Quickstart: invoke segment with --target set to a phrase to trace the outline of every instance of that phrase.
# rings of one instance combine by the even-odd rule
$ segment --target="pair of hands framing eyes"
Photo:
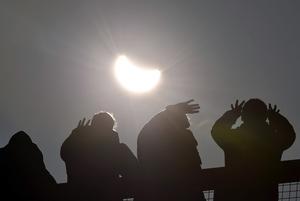
[[[239,100],[236,100],[235,104],[231,104],[231,109],[230,111],[234,113],[238,116],[240,116],[244,105],[245,103],[245,101],[243,101],[240,103],[239,104]],[[268,107],[267,116],[270,117],[274,116],[275,115],[279,114],[280,110],[277,107],[277,105],[272,106],[269,102]]]

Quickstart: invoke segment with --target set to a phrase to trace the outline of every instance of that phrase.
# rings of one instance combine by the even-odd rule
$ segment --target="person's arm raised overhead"
[[[280,111],[275,104],[272,108],[272,106],[273,105],[269,104],[268,113],[268,117],[269,123],[271,127],[275,134],[274,139],[276,139],[277,143],[277,144],[282,150],[282,151],[290,147],[293,143],[295,141],[296,135],[292,125],[289,122],[284,116],[279,113]]]
[[[230,139],[234,136],[232,136],[229,134],[232,126],[241,115],[241,112],[245,101],[242,101],[240,104],[238,100],[236,100],[235,105],[231,104],[231,110],[228,111],[223,114],[223,116],[216,121],[212,128],[211,133],[213,138],[217,144],[221,147],[222,147],[227,144],[233,142],[234,139]]]

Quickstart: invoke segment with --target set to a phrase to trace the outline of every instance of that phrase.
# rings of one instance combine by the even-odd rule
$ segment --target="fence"
[[[300,201],[300,160],[290,160],[288,161],[282,161],[280,167],[280,172],[278,176],[278,191],[279,201]],[[202,170],[201,178],[200,178],[202,186],[199,186],[199,188],[202,188],[206,199],[206,201],[214,201],[214,189],[218,188],[222,188],[222,185],[224,185],[224,178],[229,176],[228,173],[224,167],[218,168],[210,168]],[[132,192],[124,196],[129,198],[122,200],[125,201],[134,201],[134,199],[130,197],[134,197],[134,193]],[[62,190],[65,190],[67,183],[59,185]]]
[[[291,160],[289,161],[282,161],[280,169],[280,175],[278,175],[278,191],[279,201],[300,201],[300,160]],[[221,168],[212,168],[203,170],[203,179],[204,179],[202,188],[205,189],[204,194],[207,201],[214,201],[214,189],[218,186],[222,186],[222,180],[225,176],[225,168],[223,167]]]

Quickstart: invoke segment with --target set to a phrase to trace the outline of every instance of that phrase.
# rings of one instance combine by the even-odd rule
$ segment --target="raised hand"
[[[281,110],[277,109],[277,105],[274,105],[272,108],[272,106],[269,102],[268,107],[268,113],[279,113],[280,111]]]
[[[239,105],[239,100],[236,100],[235,104],[233,104],[235,105],[231,104],[231,112],[235,113],[238,117],[239,115],[240,117],[242,109],[245,103],[245,101],[242,101]]]
[[[199,104],[189,104],[195,100],[191,99],[190,100],[183,102],[179,103],[175,105],[174,106],[181,111],[186,114],[191,114],[198,113],[200,108]]]
[[[90,123],[90,120],[88,120],[85,124],[86,119],[84,117],[83,119],[79,121],[78,126],[77,125],[76,130],[80,130],[88,127]]]
[[[277,105],[272,106],[269,102],[268,106],[268,108],[267,115],[269,120],[272,121],[273,121],[279,117],[277,116],[280,116],[279,112],[281,111],[278,109],[277,110]]]

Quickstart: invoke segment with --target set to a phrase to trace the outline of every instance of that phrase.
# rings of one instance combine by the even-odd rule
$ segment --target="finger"
[[[85,125],[85,127],[89,126],[89,124],[91,120],[89,119]]]
[[[194,106],[199,106],[199,104],[192,104],[188,105],[193,107]]]
[[[199,108],[201,107],[197,104],[198,105],[190,105],[191,108]]]
[[[199,107],[197,108],[188,108],[187,110],[188,112],[193,111],[201,109]]]
[[[239,105],[240,108],[242,108],[245,103],[244,99]]]
[[[84,117],[81,123],[81,126],[85,126],[84,125],[86,119]]]
[[[277,109],[277,105],[274,105],[274,109],[272,110],[276,111]]]
[[[191,99],[185,102],[184,103],[188,104],[194,101],[194,99]]]
[[[199,113],[199,110],[192,110],[194,111],[190,111],[189,114],[192,114]]]
[[[77,127],[80,127],[81,125],[81,120],[79,120]]]
[[[234,107],[233,104],[231,104],[231,108],[233,111]]]
[[[271,104],[269,103],[268,105],[268,109],[271,110],[272,108]]]
[[[239,103],[238,98],[235,103],[235,107],[238,107],[238,101]]]
[[[281,111],[278,109],[277,112],[278,113]]]

